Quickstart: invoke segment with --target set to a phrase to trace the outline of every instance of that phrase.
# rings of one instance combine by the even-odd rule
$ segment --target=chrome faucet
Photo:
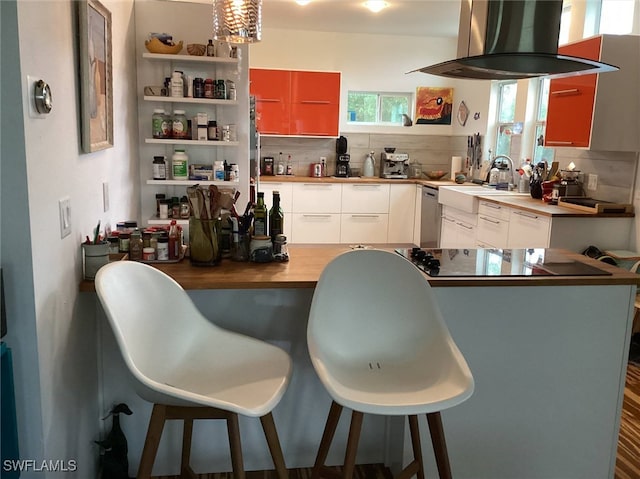
[[[490,165],[486,180],[489,183],[490,171],[496,164],[497,160],[502,159],[508,160],[507,161],[511,177],[511,181],[510,184],[517,185],[514,166],[513,161],[509,156],[505,155],[496,155],[493,159]]]

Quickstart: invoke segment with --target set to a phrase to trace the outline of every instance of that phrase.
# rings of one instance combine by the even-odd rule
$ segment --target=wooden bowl
[[[189,55],[198,56],[203,56],[205,53],[206,49],[206,45],[202,44],[187,44],[187,51]]]
[[[434,171],[428,171],[424,173],[429,179],[434,180],[439,180],[449,173],[441,170],[436,170]]]
[[[181,41],[174,45],[167,45],[163,43],[157,38],[154,37],[150,40],[145,40],[145,46],[150,53],[165,54],[178,54],[182,50],[183,46],[183,42]]]

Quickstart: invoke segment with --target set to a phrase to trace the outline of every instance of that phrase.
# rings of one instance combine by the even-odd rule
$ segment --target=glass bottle
[[[284,175],[285,173],[285,165],[283,159],[282,152],[279,153],[278,161],[276,167],[276,175]]]
[[[129,247],[129,259],[135,261],[141,261],[142,257],[143,242],[141,233],[139,229],[135,229],[131,234],[130,238]]]
[[[153,180],[166,180],[167,178],[166,169],[165,156],[154,156],[153,163]]]
[[[264,201],[264,192],[258,192],[258,198],[257,203],[254,209],[254,221],[253,236],[267,236],[267,210]]]
[[[283,211],[280,205],[280,196],[279,191],[273,191],[273,203],[272,207],[269,212],[269,235],[274,243],[277,235],[283,234],[284,222],[284,216]]]
[[[286,167],[286,175],[293,175],[293,167],[291,155],[288,155],[288,157]]]
[[[172,220],[170,224],[169,233],[168,238],[169,240],[168,249],[169,247],[168,256],[170,260],[179,259],[179,249],[178,239],[177,224],[176,220]]]
[[[215,56],[215,46],[212,41],[212,39],[209,39],[206,48],[206,56],[212,57]]]

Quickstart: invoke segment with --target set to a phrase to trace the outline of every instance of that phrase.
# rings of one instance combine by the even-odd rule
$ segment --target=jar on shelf
[[[215,86],[213,80],[214,79],[208,78],[204,81],[204,98],[212,99],[215,98]]]
[[[194,98],[203,98],[205,97],[204,92],[204,82],[203,78],[197,77],[196,77],[193,82],[193,94]]]
[[[176,148],[172,156],[172,174],[174,180],[188,180],[188,156],[183,148]]]
[[[176,139],[188,139],[188,124],[187,119],[185,114],[185,110],[174,110],[173,116],[172,127],[172,137]]]
[[[153,163],[153,180],[167,180],[165,156],[154,156]]]
[[[165,134],[166,128],[164,124],[166,121],[166,115],[164,109],[154,109],[152,117],[152,137],[161,139],[166,138]]]
[[[184,83],[182,73],[181,71],[173,71],[170,84],[171,97],[184,97]]]

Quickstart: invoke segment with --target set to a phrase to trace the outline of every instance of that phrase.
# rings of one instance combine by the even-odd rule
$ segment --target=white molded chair
[[[323,473],[332,473],[324,465],[343,407],[352,409],[351,423],[342,478],[350,479],[353,473],[363,413],[408,416],[413,448],[414,460],[397,476],[406,479],[416,474],[419,479],[425,479],[418,426],[418,414],[426,414],[440,478],[451,478],[451,473],[440,414],[441,410],[457,405],[470,397],[474,389],[474,381],[465,360],[449,334],[426,276],[407,260],[395,253],[373,249],[350,251],[335,258],[324,270],[316,287],[311,306],[307,334],[308,347],[313,365],[321,381],[333,400],[311,477],[316,479]]]
[[[279,479],[287,478],[287,471],[271,411],[278,404],[286,389],[291,375],[291,360],[286,352],[265,342],[222,329],[205,318],[197,309],[182,287],[169,276],[151,266],[131,261],[121,261],[106,265],[99,269],[95,279],[96,290],[128,368],[135,378],[136,392],[144,399],[154,404],[137,476],[138,479],[150,477],[165,421],[171,419],[184,420],[181,466],[181,477],[196,477],[189,464],[193,419],[226,419],[235,479],[245,479],[237,414],[260,418]]]

